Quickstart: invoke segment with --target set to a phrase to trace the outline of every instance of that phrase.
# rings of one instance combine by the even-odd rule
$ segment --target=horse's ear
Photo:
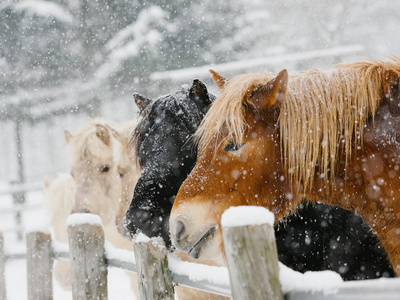
[[[65,130],[64,134],[65,138],[65,140],[67,143],[68,144],[72,138],[73,137],[71,133],[69,131]]]
[[[107,128],[104,126],[100,124],[97,124],[96,127],[96,133],[97,137],[101,140],[107,145],[109,145],[111,140],[111,136]]]
[[[152,101],[151,99],[146,98],[139,94],[135,93],[136,94],[133,94],[134,99],[136,104],[139,109],[140,113],[142,113],[145,109]]]
[[[125,142],[126,139],[125,139],[121,133],[115,130],[113,130],[113,135],[116,139],[122,143]]]
[[[45,177],[43,180],[43,184],[45,189],[47,190],[51,184],[51,180],[49,178]]]
[[[288,80],[288,73],[286,69],[283,69],[277,76],[277,77],[272,80],[265,85],[257,88],[249,100],[256,108],[258,110],[265,110],[272,109],[276,108],[280,106],[285,96],[287,88]]]
[[[107,124],[103,126],[105,126],[105,128],[106,128],[111,132],[112,136],[120,142],[123,143],[125,142],[125,139],[121,132],[113,128]]]
[[[219,88],[220,89],[222,89],[225,85],[227,83],[227,79],[221,76],[216,72],[214,70],[210,69],[209,71],[212,75],[212,77],[215,82]]]
[[[196,103],[196,104],[200,109],[207,108],[212,102],[210,99],[207,88],[204,84],[204,83],[197,79],[194,79],[191,87],[189,91],[189,98]]]
[[[288,73],[286,69],[282,69],[279,73],[277,77],[270,83],[272,84],[270,97],[271,95],[273,102],[271,102],[271,106],[280,106],[286,94],[288,82]]]

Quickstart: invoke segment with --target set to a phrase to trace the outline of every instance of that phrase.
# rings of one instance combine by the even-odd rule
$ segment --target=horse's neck
[[[392,95],[390,99],[386,98],[382,99],[381,103],[375,114],[374,118],[371,117],[364,130],[363,135],[363,144],[357,149],[353,144],[352,154],[346,166],[344,153],[338,161],[338,171],[333,183],[327,184],[325,178],[320,178],[317,173],[315,179],[315,184],[312,194],[321,201],[340,206],[346,209],[361,211],[365,208],[365,202],[374,203],[375,210],[379,208],[383,208],[391,203],[385,203],[382,199],[392,198],[400,192],[395,188],[400,186],[400,95],[397,84],[392,87]],[[392,205],[398,201],[391,201]]]
[[[347,166],[342,163],[333,183],[327,185],[323,179],[316,179],[312,192],[306,194],[307,198],[333,205],[336,205],[359,214],[363,219],[378,236],[387,253],[396,272],[400,277],[400,144],[400,110],[398,106],[400,98],[397,93],[391,100],[384,99],[373,121],[369,122],[364,132],[364,142],[360,149],[354,149]]]
[[[384,154],[380,155],[372,154],[367,155],[355,165],[350,164],[347,172],[338,173],[334,184],[330,185],[330,189],[324,189],[326,184],[317,181],[312,192],[305,195],[308,200],[319,201],[331,205],[335,205],[353,212],[362,217],[363,221],[376,233],[390,260],[397,275],[400,276],[400,173],[399,169],[400,165],[398,159],[400,156],[400,151],[393,151],[391,155]],[[389,167],[389,172],[385,167]]]

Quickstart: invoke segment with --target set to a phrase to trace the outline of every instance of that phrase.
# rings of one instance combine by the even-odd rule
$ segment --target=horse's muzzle
[[[210,238],[211,239],[214,234],[216,230],[216,227],[211,227],[200,239],[188,252],[189,256],[195,259],[198,259],[200,255],[200,252],[202,248],[207,242]]]
[[[197,259],[200,257],[200,253],[202,249],[213,236],[216,231],[217,227],[215,226],[209,226],[202,230],[198,231],[195,235],[191,234],[190,225],[188,221],[183,218],[179,218],[171,223],[171,235],[172,241],[176,248],[183,252],[186,252],[191,258]]]
[[[171,245],[169,233],[169,218],[163,214],[151,209],[150,210],[144,209],[130,209],[127,214],[124,221],[124,225],[130,233],[131,237],[132,236],[140,232],[149,237],[154,237],[161,236],[168,247]]]

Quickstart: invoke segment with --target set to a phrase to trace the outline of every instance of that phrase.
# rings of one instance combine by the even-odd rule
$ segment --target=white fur
[[[74,177],[69,174],[61,174],[53,181],[45,181],[46,206],[49,213],[55,241],[68,244],[67,219],[71,212],[82,212],[86,209],[100,217],[104,227],[105,239],[115,247],[133,251],[133,242],[120,234],[117,225],[122,226],[122,221],[133,195],[134,187],[140,174],[135,162],[133,149],[129,147],[129,135],[137,122],[131,122],[123,126],[113,125],[100,120],[95,120],[86,124],[81,131],[74,135],[67,133],[66,137],[70,150],[73,163],[71,167]],[[70,266],[69,261],[57,260],[55,264],[55,277],[65,289],[71,289]],[[111,137],[107,145],[96,133],[99,124],[107,130]],[[138,296],[136,274],[130,273],[132,277],[132,287]],[[100,172],[105,165],[109,168],[109,172]],[[126,173],[121,180],[119,172],[123,169]]]

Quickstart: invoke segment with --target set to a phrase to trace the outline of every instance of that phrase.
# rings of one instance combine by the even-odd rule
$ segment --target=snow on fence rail
[[[159,72],[155,72],[150,75],[150,78],[153,82],[170,80],[175,82],[186,81],[191,78],[206,79],[210,77],[209,73],[209,69],[214,69],[218,72],[225,75],[234,73],[245,72],[250,70],[257,71],[274,66],[284,67],[284,63],[298,62],[312,59],[323,58],[334,58],[362,53],[365,49],[363,45],[356,44],[352,45],[342,46],[332,48],[296,53],[283,54],[257,58],[223,63],[216,65],[208,65],[197,67]]]
[[[24,184],[20,184],[13,186],[7,187],[9,188],[4,188],[0,190],[0,195],[13,194],[23,193],[33,191],[39,190],[43,189],[43,183],[39,183],[35,182],[37,183]]]
[[[229,209],[223,216],[222,229],[228,268],[214,267],[179,261],[176,257],[167,254],[165,246],[162,241],[155,239],[138,239],[135,249],[136,260],[132,252],[114,248],[104,241],[102,226],[97,216],[89,215],[72,216],[69,220],[70,246],[52,242],[48,233],[38,231],[27,233],[28,295],[29,299],[52,299],[51,265],[54,259],[70,258],[72,266],[73,299],[107,299],[107,266],[117,267],[138,273],[141,299],[173,299],[173,289],[175,285],[182,285],[237,299],[284,299],[288,300],[307,299],[400,299],[400,282],[398,278],[344,282],[339,275],[331,271],[298,273],[288,268],[278,262],[273,229],[273,218],[262,208],[240,208]],[[4,264],[11,257],[3,252],[3,239],[0,232],[0,300],[6,299]],[[74,263],[79,264],[79,268],[74,268]]]

